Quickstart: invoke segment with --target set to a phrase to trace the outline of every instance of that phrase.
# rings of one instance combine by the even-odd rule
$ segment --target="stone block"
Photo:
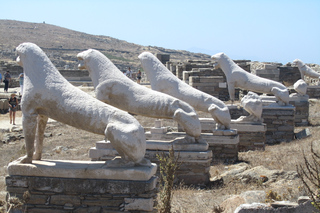
[[[307,129],[304,129],[300,131],[297,133],[295,133],[295,137],[298,139],[302,139],[308,137],[312,135],[309,128],[305,128]]]
[[[81,204],[80,199],[80,197],[69,195],[53,195],[51,196],[50,197],[50,204],[55,205],[62,205],[62,206],[66,204],[66,203],[70,203],[76,206],[80,205]],[[40,203],[36,203],[34,204],[38,204]]]
[[[138,211],[136,210],[145,211],[152,211],[153,209],[153,200],[151,199],[132,198],[126,198],[124,199],[125,205],[125,210],[128,211],[133,210]]]
[[[8,167],[8,172],[10,176],[16,175],[33,176],[53,177],[68,178],[77,178],[100,179],[106,179],[121,180],[130,178],[130,180],[149,180],[156,172],[157,167],[154,163],[151,167],[118,167],[120,168],[108,167],[105,161],[69,161],[49,160],[51,161],[41,160],[42,161],[33,160],[33,164],[23,164],[15,162],[10,163]]]

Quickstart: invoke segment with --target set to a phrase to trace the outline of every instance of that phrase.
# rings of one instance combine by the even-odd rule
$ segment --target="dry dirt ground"
[[[267,192],[271,190],[276,191],[283,199],[287,200],[296,201],[297,196],[306,195],[303,185],[300,181],[291,182],[290,184],[284,183],[280,187],[276,187],[255,182],[244,183],[238,180],[232,180],[227,184],[221,185],[218,187],[209,186],[205,188],[185,186],[179,186],[174,190],[174,194],[172,202],[173,212],[213,212],[213,207],[220,204],[231,195],[250,190],[262,190]],[[312,134],[310,137],[300,140],[295,140],[289,143],[284,143],[266,147],[265,151],[251,151],[239,153],[239,163],[246,162],[250,167],[263,166],[269,169],[274,169],[282,171],[296,171],[296,165],[303,164],[303,160],[302,149],[308,155],[310,152],[310,144],[313,143],[316,151],[320,152],[320,119],[320,101],[312,99],[310,102],[310,114],[309,118],[311,126],[296,129],[298,131],[304,128],[309,128]],[[104,139],[104,137],[55,122],[50,122],[47,127],[44,145],[43,159],[90,160],[88,156],[88,150],[95,145],[95,142]],[[10,162],[25,154],[24,143],[24,139],[6,144],[0,143],[0,200],[4,200],[6,195],[4,178],[7,174],[6,167]],[[212,176],[218,175],[229,169],[230,165],[218,164],[220,165],[212,165],[210,172]],[[147,118],[140,116],[136,116],[143,126],[148,127],[152,127],[154,123],[154,119]],[[9,114],[0,114],[0,125],[3,121],[9,125]],[[175,128],[175,124],[170,120],[165,120],[163,125]],[[21,111],[17,111],[17,118],[21,117]],[[0,133],[1,141],[5,133]]]

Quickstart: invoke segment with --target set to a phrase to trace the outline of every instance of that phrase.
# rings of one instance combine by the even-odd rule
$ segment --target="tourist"
[[[137,82],[139,85],[142,77],[142,75],[141,70],[139,68],[137,75]]]
[[[126,76],[131,79],[132,79],[132,72],[130,67],[128,67],[128,69],[126,73]]]
[[[5,83],[4,92],[8,92],[9,83],[11,79],[11,76],[8,70],[4,75],[4,79],[3,82]]]
[[[24,95],[23,94],[23,88],[24,74],[22,73],[21,72],[19,76],[18,79],[19,77],[20,91],[20,96]]]
[[[10,98],[9,99],[9,108],[10,124],[14,123],[12,124],[15,125],[15,117],[16,111],[18,107],[18,103],[19,105],[17,98],[14,96],[16,96],[15,93],[12,93]]]

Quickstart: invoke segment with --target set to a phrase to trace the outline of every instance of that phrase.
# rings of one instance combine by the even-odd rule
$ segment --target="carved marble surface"
[[[44,133],[48,118],[67,124],[74,127],[98,134],[105,135],[110,140],[114,147],[120,154],[122,158],[118,162],[114,161],[115,164],[119,163],[125,165],[143,164],[147,163],[144,158],[146,147],[146,143],[144,129],[135,118],[127,113],[100,101],[70,84],[59,72],[54,66],[44,52],[36,45],[32,43],[22,43],[16,49],[19,56],[17,60],[24,70],[24,91],[21,103],[23,116],[22,121],[25,138],[26,149],[27,155],[18,160],[18,162],[25,163],[31,163],[33,159],[40,160],[42,152]]]
[[[297,66],[299,70],[301,75],[301,79],[304,80],[304,76],[307,76],[313,78],[318,78],[320,77],[320,73],[317,72],[312,69],[307,65],[299,59],[295,59],[293,62],[293,65]]]
[[[160,118],[171,118],[180,124],[188,135],[198,138],[201,133],[201,125],[195,110],[187,103],[169,95],[149,89],[132,81],[123,74],[107,57],[97,50],[90,49],[78,54],[77,56],[80,61],[79,68],[86,69],[88,70],[92,79],[95,88],[96,98],[104,102],[131,113],[137,114],[149,117]]]
[[[168,94],[186,102],[197,110],[210,113],[215,120],[218,124],[218,129],[229,129],[230,125],[231,119],[228,107],[220,100],[208,94],[196,89],[182,81],[174,75],[152,54],[148,52],[145,52],[141,54],[140,53],[139,58],[143,68],[146,73],[147,77],[150,82],[152,89],[158,91]]]
[[[235,88],[239,88],[255,92],[271,94],[275,95],[279,105],[287,105],[289,101],[289,93],[286,87],[282,84],[278,82],[268,79],[257,76],[247,72],[240,67],[224,53],[219,53],[212,56],[212,60],[216,63],[214,68],[221,68],[225,74],[227,79],[228,88],[231,101],[234,101],[235,92]]]

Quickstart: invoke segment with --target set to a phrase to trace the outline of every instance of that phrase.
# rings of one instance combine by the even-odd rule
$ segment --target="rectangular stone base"
[[[256,149],[263,150],[264,150],[265,146],[266,136],[265,134],[266,130],[266,124],[262,123],[238,123],[234,121],[236,120],[232,120],[230,126],[232,129],[236,129],[239,135],[239,151],[258,150]],[[212,128],[216,126],[216,122],[211,118],[200,118],[202,132],[212,132]]]
[[[49,170],[40,169],[41,176],[30,176],[23,173],[27,171],[21,164],[17,164],[13,175],[12,170],[6,178],[6,189],[11,197],[15,196],[24,201],[23,212],[31,212],[35,213],[46,212],[117,212],[125,211],[132,212],[156,212],[154,205],[157,194],[157,177],[152,175],[148,180],[136,180],[124,179],[129,176],[125,175],[122,180],[95,178],[95,173],[91,170],[87,171],[89,178],[84,178],[76,177],[70,178],[46,175],[41,172]],[[64,169],[70,169],[70,174],[74,170],[69,164]],[[151,174],[156,168],[151,166],[148,173]],[[51,166],[47,168],[59,171]],[[33,168],[33,172],[37,173],[37,168]],[[19,165],[21,169],[20,174],[18,169]],[[135,173],[132,169],[129,173]],[[120,168],[114,168],[115,171]]]
[[[204,139],[208,142],[209,146],[209,150],[211,150],[213,155],[212,159],[213,163],[233,163],[237,161],[238,160],[239,144],[239,135],[238,135],[236,130],[232,129],[230,130],[217,130],[212,133],[203,133],[203,139]]]
[[[283,142],[291,142],[294,138],[295,114],[295,107],[291,105],[284,106],[280,106],[276,104],[272,104],[267,106],[263,106],[262,116],[263,120],[267,127],[266,134],[266,144],[277,144]],[[243,115],[249,115],[241,106],[233,105],[228,105],[232,119],[236,119]],[[236,115],[238,117],[232,117]]]
[[[176,182],[182,182],[186,184],[202,185],[208,183],[210,177],[209,172],[212,159],[212,152],[208,148],[208,143],[187,143],[180,142],[176,143],[172,141],[174,140],[169,141],[151,140],[147,140],[146,154],[145,157],[154,163],[159,163],[159,160],[157,156],[162,154],[169,155],[169,150],[173,147],[175,155],[178,159],[178,163],[181,164],[176,173]],[[110,142],[100,141],[96,143],[96,147],[91,148],[89,152],[89,157],[93,160],[106,160],[118,156],[118,154]],[[167,133],[165,138],[180,138],[176,136],[185,136],[185,133],[181,133],[177,134]]]
[[[308,86],[307,89],[307,94],[309,97],[310,98],[314,98],[319,99],[320,97],[320,86],[316,85],[312,85],[314,86]]]
[[[295,108],[295,119],[294,117],[295,126],[308,126],[309,110],[309,96],[307,95],[299,95],[296,93],[292,93],[294,94],[290,94],[289,100],[289,104],[293,105]],[[266,106],[273,102],[275,102],[275,96],[260,96],[263,101],[263,102],[265,105]]]

